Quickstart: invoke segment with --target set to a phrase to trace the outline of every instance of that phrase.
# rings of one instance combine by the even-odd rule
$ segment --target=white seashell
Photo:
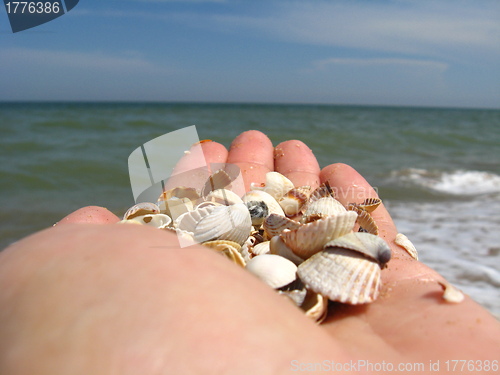
[[[328,242],[325,246],[325,250],[332,247],[337,247],[356,251],[378,262],[382,268],[391,258],[391,250],[387,243],[381,238],[375,235],[361,232],[349,233],[345,235]]]
[[[252,228],[252,224],[250,214],[247,208],[244,204],[237,204],[229,206],[219,206],[214,208],[211,213],[203,217],[197,224],[194,230],[194,239],[198,242],[220,239],[230,240],[238,243],[241,245],[245,243],[251,232]]]
[[[168,228],[163,228],[163,230],[176,234],[178,238],[180,246],[183,247],[191,246],[197,243],[194,241],[192,233],[187,231],[172,227],[166,227]]]
[[[306,297],[307,291],[307,289],[303,288],[304,289],[283,290],[279,290],[278,293],[286,297],[293,302],[296,306],[300,307],[303,303]]]
[[[264,187],[252,184],[251,186],[251,190],[262,190],[269,194],[277,201],[282,197],[289,191],[294,188],[293,183],[286,177],[278,172],[267,172],[266,175],[266,181]]]
[[[135,222],[144,225],[150,226],[161,229],[168,227],[172,220],[168,215],[162,214],[148,214],[146,215],[138,216],[128,220],[127,221]]]
[[[271,254],[265,254],[253,258],[246,264],[246,269],[255,275],[271,287],[277,289],[293,282],[296,278],[297,266],[290,261],[280,256]]]
[[[415,247],[411,241],[403,234],[402,233],[398,233],[395,239],[395,243],[404,249],[405,249],[408,254],[415,259],[418,260],[418,253]]]
[[[219,206],[223,205],[223,204],[210,201],[204,201],[200,203],[193,209],[197,209],[212,206]]]
[[[251,201],[263,201],[267,205],[268,209],[268,214],[276,213],[282,216],[286,216],[283,210],[279,204],[276,199],[275,199],[269,194],[264,191],[258,190],[253,190],[246,193],[242,198],[243,202],[247,203]]]
[[[157,201],[162,213],[168,214],[174,221],[180,216],[185,213],[193,210],[193,202],[188,198],[171,197],[166,200]]]
[[[283,232],[283,230],[287,229],[291,230],[299,228],[301,224],[293,220],[281,215],[275,214],[271,214],[267,216],[263,224],[263,228],[268,238],[279,235]]]
[[[218,207],[227,207],[225,206],[205,206],[207,207],[202,207],[185,213],[181,215],[174,220],[174,227],[188,232],[194,233],[196,226],[200,220],[214,211]]]
[[[328,297],[324,296],[319,293],[308,290],[303,302],[300,307],[305,311],[305,315],[317,322],[318,324],[322,322],[326,317],[328,312]]]
[[[255,256],[257,256],[265,254],[270,253],[270,243],[269,241],[265,241],[257,244],[250,248],[249,251]]]
[[[160,209],[156,204],[148,202],[140,202],[129,208],[125,213],[123,217],[123,220],[129,220],[136,217],[145,215],[150,214],[155,214],[160,213]]]
[[[327,297],[333,301],[352,304],[360,304],[373,302],[377,298],[379,291],[381,270],[379,264],[354,251],[338,248],[331,248],[320,252],[310,258],[298,266],[298,275],[304,283],[306,287]]]
[[[242,199],[235,193],[233,191],[225,189],[218,189],[213,191],[212,191],[207,195],[205,196],[205,200],[207,201],[219,203],[225,205],[231,205],[239,203],[243,203]]]
[[[279,236],[273,236],[269,242],[270,246],[270,253],[281,256],[291,261],[297,265],[301,264],[304,260],[304,259],[295,254],[283,241],[283,239]]]
[[[457,288],[450,283],[446,281],[444,282],[439,281],[439,283],[443,288],[444,291],[442,296],[445,301],[451,303],[459,303],[463,301],[465,297],[463,293]]]
[[[286,216],[291,217],[296,215],[300,213],[302,208],[306,203],[309,197],[308,193],[309,191],[304,187],[302,188],[295,188],[289,191],[281,198],[278,201]]]
[[[332,240],[342,236],[352,231],[357,215],[354,211],[344,211],[344,213],[333,216],[329,216],[310,223],[301,225],[299,228],[289,231],[285,231],[280,235],[285,243],[295,254],[301,258],[306,259],[318,252],[322,250],[327,243]]]
[[[308,218],[307,217],[315,215],[324,215],[331,216],[346,212],[345,207],[337,200],[332,197],[324,197],[308,203],[304,213],[304,217]]]

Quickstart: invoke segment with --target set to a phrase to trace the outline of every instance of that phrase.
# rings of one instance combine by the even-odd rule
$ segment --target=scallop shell
[[[359,207],[366,211],[370,213],[374,211],[381,203],[382,202],[380,198],[366,198],[362,203],[358,204],[358,208]]]
[[[295,254],[292,249],[287,246],[284,242],[281,236],[274,236],[269,240],[270,246],[270,253],[281,256],[293,262],[294,264],[298,265],[302,263],[304,259]]]
[[[306,259],[318,252],[322,250],[327,243],[332,240],[342,236],[352,231],[357,216],[356,212],[346,211],[343,214],[339,214],[335,216],[331,216],[306,224],[301,225],[299,228],[289,231],[285,231],[280,235],[285,243],[295,254],[301,258]]]
[[[296,215],[300,213],[302,208],[308,200],[309,196],[309,191],[304,187],[300,188],[294,188],[289,191],[278,201],[286,216],[291,217]]]
[[[252,224],[250,214],[247,208],[244,204],[237,204],[229,206],[219,206],[214,208],[211,213],[203,217],[197,224],[194,230],[194,239],[198,242],[220,239],[230,240],[238,243],[241,245],[245,243],[251,232],[252,228]]]
[[[287,229],[291,230],[299,228],[301,224],[284,216],[276,214],[270,214],[265,220],[263,224],[263,228],[268,238],[279,235],[283,232],[283,230]]]
[[[381,270],[379,264],[354,251],[338,248],[331,248],[320,252],[300,264],[297,271],[300,278],[308,288],[327,297],[331,300],[351,304],[360,304],[373,302],[377,298],[381,284],[380,280]]]
[[[137,216],[126,221],[135,222],[144,225],[150,226],[161,229],[168,227],[172,220],[168,215],[162,214],[145,214],[147,215]]]
[[[332,197],[324,197],[308,203],[304,213],[305,220],[307,220],[307,217],[318,214],[331,216],[346,212],[345,207],[338,201]]]
[[[225,189],[217,189],[210,192],[205,196],[205,200],[226,205],[231,205],[239,203],[243,203],[242,199],[235,193],[233,191]]]
[[[251,186],[251,190],[262,190],[269,194],[277,201],[286,194],[290,190],[294,189],[294,184],[286,177],[278,172],[267,172],[266,175],[266,181],[264,186],[260,186],[253,184]]]
[[[317,200],[321,198],[328,197],[335,198],[336,196],[335,192],[333,190],[330,185],[327,180],[327,182],[326,182],[322,184],[311,193],[310,197],[310,201],[312,202]]]
[[[148,202],[140,202],[129,208],[125,213],[123,217],[123,220],[129,220],[136,217],[145,215],[150,214],[155,214],[160,213],[160,208],[156,204]]]
[[[352,250],[360,253],[378,262],[382,268],[391,258],[391,250],[387,243],[381,238],[375,235],[367,233],[358,232],[356,233],[349,233],[343,236],[337,238],[329,242],[325,245],[325,249],[336,247]]]
[[[253,190],[246,193],[242,198],[243,202],[247,203],[251,201],[263,201],[267,205],[269,214],[274,213],[278,214],[282,216],[286,216],[283,210],[276,199],[275,199],[269,194],[264,191],[258,190]]]
[[[395,243],[401,247],[406,250],[406,251],[410,256],[416,260],[418,260],[418,254],[417,250],[411,241],[404,234],[400,233],[398,233],[395,239]]]
[[[297,266],[290,261],[280,256],[271,254],[265,254],[253,258],[247,263],[246,268],[247,270],[255,275],[271,287],[277,289],[293,282],[296,278]]]

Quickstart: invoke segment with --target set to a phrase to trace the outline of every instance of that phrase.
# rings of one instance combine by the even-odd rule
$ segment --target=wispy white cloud
[[[411,69],[426,69],[439,72],[443,72],[449,68],[449,64],[443,62],[428,60],[407,59],[393,58],[330,58],[319,60],[313,62],[313,67],[317,70],[322,70],[332,65],[343,65],[367,67],[371,66],[400,67],[405,67]]]

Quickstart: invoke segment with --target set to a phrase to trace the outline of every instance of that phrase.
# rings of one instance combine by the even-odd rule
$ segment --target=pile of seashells
[[[241,197],[230,190],[231,178],[222,169],[211,175],[203,188],[177,187],[163,192],[156,203],[138,203],[129,209],[120,223],[149,225],[176,233],[184,246],[199,243],[222,254],[238,265],[246,269],[303,310],[305,314],[319,323],[327,316],[328,300],[351,304],[363,304],[372,302],[378,297],[381,281],[381,270],[391,258],[391,250],[385,241],[378,236],[378,229],[370,213],[382,202],[377,198],[371,198],[359,203],[341,204],[328,184],[324,184],[313,191],[309,186],[295,187],[289,179],[277,172],[267,172],[265,184],[252,184],[251,190]]]

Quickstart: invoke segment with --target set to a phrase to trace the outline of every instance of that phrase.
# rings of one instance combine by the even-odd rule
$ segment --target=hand
[[[393,242],[397,231],[388,213],[382,205],[374,213],[381,235],[392,247],[393,257],[382,273],[383,283],[379,298],[371,305],[353,306],[333,304],[328,318],[321,326],[315,325],[296,308],[247,272],[228,263],[226,259],[200,246],[178,249],[176,236],[149,227],[104,225],[69,225],[76,222],[110,223],[120,220],[107,210],[95,207],[85,208],[69,215],[56,226],[20,241],[0,253],[0,373],[83,374],[244,373],[288,373],[301,367],[311,373],[308,363],[357,363],[360,359],[375,364],[390,363],[395,365],[420,362],[429,373],[429,361],[441,360],[440,371],[446,373],[444,361],[456,359],[497,360],[500,346],[500,325],[489,313],[467,297],[460,305],[443,302],[441,288],[437,282],[443,278],[421,263],[414,260]],[[297,185],[317,186],[328,180],[343,204],[377,196],[370,185],[352,168],[343,164],[333,164],[321,170],[312,152],[301,141],[287,141],[273,149],[271,142],[261,132],[249,131],[236,138],[229,151],[216,142],[203,143],[206,161],[237,163],[241,168],[247,188],[251,182],[263,182],[265,173],[274,169],[290,178]]]

